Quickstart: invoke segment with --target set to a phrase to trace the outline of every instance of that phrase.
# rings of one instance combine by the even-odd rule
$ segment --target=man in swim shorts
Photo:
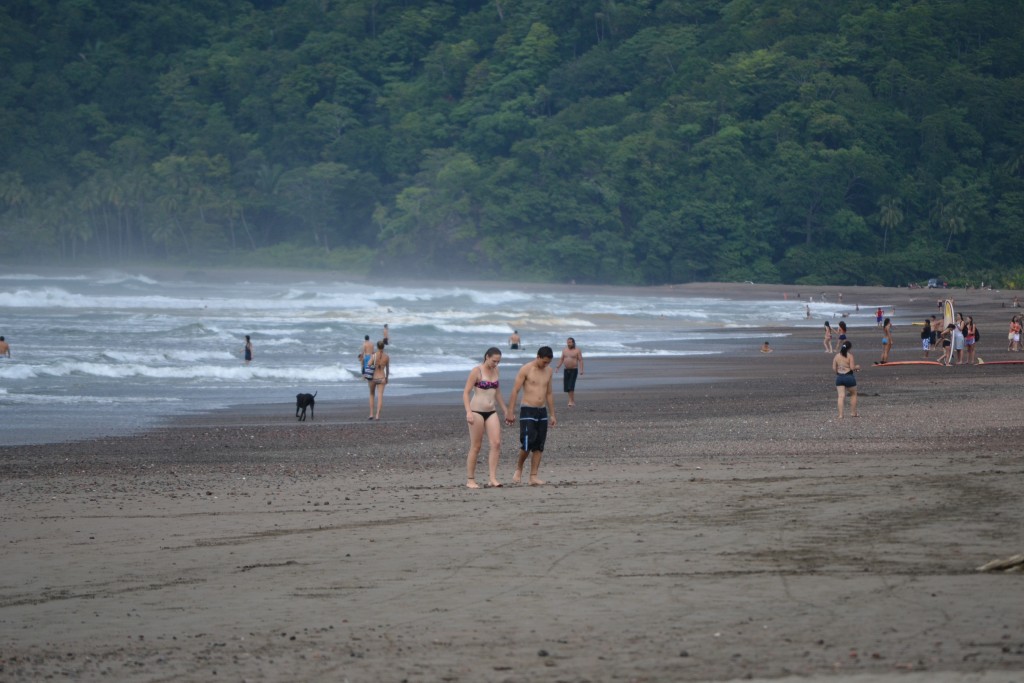
[[[556,372],[563,367],[563,363],[565,368],[563,376],[563,392],[569,394],[568,406],[571,407],[575,406],[574,392],[577,377],[583,373],[583,360],[581,351],[577,348],[574,338],[569,337],[565,348],[563,349],[560,360],[554,372]]]
[[[520,390],[524,392],[519,414],[520,424],[520,450],[512,483],[520,484],[526,459],[530,457],[531,461],[529,485],[536,486],[546,483],[538,478],[539,469],[545,445],[548,425],[553,428],[557,425],[553,400],[552,382],[553,372],[550,366],[553,359],[553,351],[549,346],[543,346],[538,351],[535,359],[521,367],[517,374],[508,403],[509,408],[514,407]],[[506,419],[506,424],[512,424],[516,418],[510,409]]]
[[[509,348],[513,350],[519,350],[521,342],[520,336],[517,330],[515,330],[508,340]]]

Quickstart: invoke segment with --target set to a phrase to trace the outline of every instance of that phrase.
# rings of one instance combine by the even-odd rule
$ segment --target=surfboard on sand
[[[983,361],[978,357],[978,365],[1015,364],[1024,364],[1024,360],[1009,360],[987,361]]]
[[[911,361],[889,361],[884,363],[876,362],[875,361],[874,366],[889,366],[912,365],[943,365],[939,361],[927,360],[913,360]]]

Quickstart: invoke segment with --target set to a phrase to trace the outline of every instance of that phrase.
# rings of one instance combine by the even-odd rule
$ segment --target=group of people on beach
[[[948,323],[934,315],[922,322],[921,345],[924,360],[929,360],[929,354],[934,349],[941,351],[937,362],[945,366],[978,364],[982,362],[976,353],[981,334],[972,316],[957,313],[953,322]],[[823,342],[826,352],[833,353],[833,337],[838,337],[832,364],[836,377],[838,416],[843,420],[845,399],[849,396],[851,417],[857,417],[857,386],[855,372],[860,369],[851,351],[852,343],[847,338],[846,323],[840,320],[838,334],[825,320]],[[888,364],[893,344],[892,318],[882,318],[880,307],[876,312],[877,322],[882,331],[882,348],[880,358],[876,365]],[[1023,321],[1018,315],[1011,319],[1008,337],[1008,350],[1021,350],[1020,338]]]
[[[944,322],[934,315],[924,321],[921,336],[923,358],[927,360],[932,349],[940,350],[939,362],[946,366],[981,363],[976,354],[977,344],[980,339],[980,332],[971,316],[964,317],[961,313],[957,313],[954,321],[943,326]]]
[[[468,376],[463,393],[463,400],[470,437],[470,446],[467,458],[467,488],[482,488],[475,480],[475,469],[485,435],[489,443],[488,462],[488,487],[503,487],[497,475],[501,449],[501,424],[512,426],[516,421],[516,415],[512,412],[521,391],[522,397],[518,412],[520,446],[513,482],[517,484],[522,482],[526,460],[530,461],[528,485],[537,486],[545,483],[538,475],[545,447],[548,427],[555,427],[557,423],[553,398],[553,374],[559,370],[563,370],[563,388],[569,398],[568,407],[575,407],[575,386],[577,379],[583,372],[583,355],[573,338],[569,336],[557,366],[552,368],[554,352],[549,345],[540,347],[535,358],[518,369],[507,403],[501,393],[498,367],[502,359],[502,351],[496,347],[487,348],[481,363],[473,367]],[[388,324],[384,324],[383,337],[374,343],[366,334],[358,355],[363,375],[369,386],[369,420],[379,421],[383,402],[384,391],[390,377],[390,358],[385,348],[390,344]],[[509,348],[517,350],[523,345],[517,330],[509,339]]]
[[[538,475],[545,447],[548,428],[557,426],[553,396],[553,374],[563,368],[563,391],[569,395],[568,407],[575,407],[575,382],[583,372],[583,356],[574,339],[569,336],[557,366],[552,369],[553,351],[549,345],[540,347],[535,358],[521,366],[517,373],[507,403],[501,393],[498,367],[503,353],[496,347],[488,348],[480,364],[471,369],[464,386],[463,400],[470,437],[470,445],[467,457],[467,488],[481,489],[475,478],[476,465],[485,434],[489,443],[488,460],[488,487],[503,487],[497,476],[501,450],[501,424],[512,426],[516,420],[515,408],[518,396],[522,391],[522,400],[519,406],[519,451],[512,483],[521,484],[526,462],[530,461],[528,484],[536,487],[545,483]],[[521,341],[517,330],[509,340],[510,349],[520,349]],[[498,408],[504,419],[499,422]]]

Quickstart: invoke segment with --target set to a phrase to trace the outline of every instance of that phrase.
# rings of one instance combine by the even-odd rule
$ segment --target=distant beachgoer
[[[0,357],[4,357],[11,358],[10,346],[6,341],[4,336],[0,336]]]
[[[805,305],[805,315],[807,319],[811,319],[811,311],[809,305]]]
[[[951,323],[944,329],[943,329],[939,337],[941,339],[942,355],[939,360],[943,364],[948,366],[953,355],[952,342],[952,331],[955,330],[955,325]]]
[[[954,354],[957,358],[957,365],[962,364],[964,341],[963,333],[957,327],[955,323],[949,323],[942,335],[944,352],[943,363],[948,366],[953,365],[953,360]]]
[[[833,336],[833,331],[829,321],[824,321],[824,337],[823,344],[827,353],[832,353],[834,352],[832,340]]]
[[[1011,320],[1009,325],[1008,340],[1008,351],[1020,351],[1020,345],[1021,325],[1017,316],[1014,316]]]
[[[852,342],[846,341],[841,344],[838,353],[834,356],[832,364],[833,370],[836,374],[837,400],[838,414],[839,420],[844,418],[844,406],[847,392],[850,396],[850,405],[851,417],[858,417],[857,406],[857,383],[854,373],[861,368],[855,362],[853,354],[849,351],[852,347]]]
[[[545,484],[538,476],[546,439],[548,426],[554,428],[557,423],[555,414],[552,387],[553,370],[550,366],[554,354],[550,347],[544,346],[538,350],[536,358],[522,366],[518,372],[507,404],[510,411],[506,416],[506,424],[512,424],[515,418],[511,411],[515,406],[519,390],[524,392],[519,416],[520,424],[520,450],[513,479],[514,483],[520,484],[526,459],[531,458],[529,481],[530,486]]]
[[[250,335],[245,335],[245,342],[243,351],[244,359],[245,364],[249,364],[253,359],[254,354],[253,350],[253,346],[251,342]]]
[[[893,345],[893,341],[890,318],[885,318],[882,328],[883,332],[882,343],[883,344],[880,362],[882,364],[886,363]]]
[[[966,364],[975,364],[976,345],[979,335],[972,316],[968,316],[963,330],[964,336],[966,355],[967,355]]]
[[[961,328],[955,325],[952,334],[953,343],[952,347],[957,359],[956,365],[960,365],[964,363],[963,357],[965,346],[965,341],[964,334]],[[949,359],[952,360],[952,354]]]
[[[374,353],[374,346],[370,339],[370,335],[364,335],[364,340],[362,344],[361,349],[358,355],[361,365],[361,366],[365,368],[369,357]]]
[[[560,359],[556,368],[555,372],[562,368],[563,363],[565,368],[563,375],[563,391],[568,394],[568,406],[571,407],[575,406],[575,398],[574,396],[577,377],[583,375],[583,359],[582,354],[576,345],[574,338],[570,337],[567,340],[566,346],[562,351]]]
[[[923,352],[923,358],[928,360],[933,341],[934,334],[930,320],[926,319],[924,323],[920,337],[921,337],[921,344]]]
[[[769,341],[766,340],[762,345],[760,349],[761,354],[762,353],[772,353],[773,351],[769,344]]]
[[[840,346],[847,340],[847,327],[845,321],[840,321],[838,324],[839,329],[838,342]]]
[[[509,348],[513,350],[519,350],[521,343],[521,339],[519,334],[517,330],[515,330],[508,340]]]
[[[385,346],[389,345],[389,328],[387,323],[383,324],[382,341]]]
[[[502,487],[497,478],[497,468],[499,463],[501,446],[501,421],[497,415],[497,406],[502,409],[502,418],[507,420],[508,410],[500,391],[498,365],[501,360],[501,351],[495,347],[491,347],[485,353],[483,362],[471,369],[462,394],[471,441],[466,463],[468,488],[480,488],[475,479],[475,469],[485,433],[489,442],[488,466],[489,470],[489,485],[493,487]]]
[[[384,341],[377,341],[377,351],[372,355],[373,377],[368,380],[369,390],[370,420],[379,420],[383,401],[384,391],[389,379],[389,357],[384,350]],[[374,404],[376,398],[376,412],[374,412]]]
[[[882,307],[878,307],[876,311],[876,327],[882,327],[883,321],[883,315],[884,315]]]

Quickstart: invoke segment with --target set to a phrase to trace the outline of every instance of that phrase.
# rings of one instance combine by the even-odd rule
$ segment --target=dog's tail
[[[317,395],[318,391],[315,391],[313,395],[314,399],[316,395]]]

